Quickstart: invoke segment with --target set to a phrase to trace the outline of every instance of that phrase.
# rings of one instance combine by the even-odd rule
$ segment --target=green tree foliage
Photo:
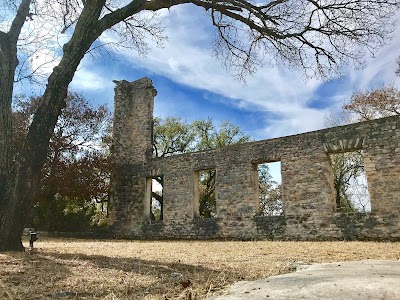
[[[154,140],[153,144],[154,154],[157,157],[162,157],[171,155],[184,153],[193,151],[193,144],[195,137],[195,133],[191,124],[185,123],[182,119],[174,117],[169,117],[164,120],[156,116],[153,120],[153,130]]]
[[[195,145],[195,150],[200,151],[216,149],[235,144],[242,143],[250,141],[250,137],[244,134],[242,130],[237,125],[233,124],[228,121],[222,122],[218,128],[214,125],[211,119],[205,120],[198,120],[193,122],[192,126],[196,136]]]
[[[199,172],[199,213],[200,217],[207,218],[212,218],[217,216],[216,197],[215,184],[216,174],[216,170],[215,169],[211,170],[207,170]]]
[[[101,222],[106,216],[101,217],[101,209],[107,201],[110,167],[108,146],[104,142],[110,134],[111,124],[111,114],[105,106],[93,107],[79,93],[69,93],[66,101],[67,105],[59,118],[50,142],[50,149],[46,163],[43,168],[39,192],[36,197],[30,225],[42,230],[57,231],[84,231],[94,222]],[[13,145],[14,152],[17,157],[33,115],[40,104],[41,98],[35,98],[27,99],[19,97],[13,113],[15,137]]]

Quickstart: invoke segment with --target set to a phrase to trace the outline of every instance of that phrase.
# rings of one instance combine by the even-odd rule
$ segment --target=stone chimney
[[[152,157],[152,136],[154,101],[156,93],[151,80],[147,78],[143,78],[133,82],[121,81],[116,81],[114,104],[114,115],[113,138],[112,154],[113,160],[113,171],[111,176],[108,221],[109,228],[118,236],[125,237],[138,234],[134,228],[139,228],[142,221],[144,208],[145,182],[145,178],[137,177],[147,160]]]
[[[150,79],[143,78],[133,82],[128,82],[124,80],[120,81],[116,81],[114,104],[113,150],[114,161],[117,165],[122,164],[133,164],[142,163],[152,156],[152,127],[153,121],[154,99],[157,93]]]

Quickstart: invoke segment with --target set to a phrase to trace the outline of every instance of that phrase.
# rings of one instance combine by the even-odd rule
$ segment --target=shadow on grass
[[[152,260],[134,258],[118,257],[112,257],[94,254],[90,255],[78,253],[62,253],[47,251],[45,256],[63,260],[81,260],[86,261],[99,268],[110,269],[126,272],[134,272],[138,274],[146,274],[150,270],[157,270],[159,274],[169,274],[172,272],[183,272],[190,269],[194,271],[203,273],[208,272],[216,272],[213,269],[202,266],[197,266],[189,264],[184,264],[179,261],[175,262],[163,262]]]
[[[0,257],[0,299],[44,299],[51,298],[59,292],[59,282],[70,276],[71,272],[65,265],[58,263],[39,254],[28,255],[22,252],[8,252]]]
[[[185,292],[185,282],[190,279],[190,289],[196,290],[196,294],[203,296],[208,293],[219,289],[237,280],[243,279],[240,274],[232,271],[223,271],[207,267],[182,263],[180,261],[174,262],[163,262],[152,260],[134,258],[118,257],[112,257],[94,254],[90,255],[78,253],[61,253],[54,251],[46,251],[44,255],[49,263],[57,264],[57,262],[72,267],[82,265],[86,266],[86,271],[92,272],[90,280],[85,282],[86,274],[81,274],[82,279],[76,278],[77,284],[72,288],[79,296],[105,297],[111,295],[120,299],[142,299],[150,295],[154,297],[150,299],[172,299]],[[181,279],[177,273],[183,274]],[[194,295],[192,299],[198,299]]]

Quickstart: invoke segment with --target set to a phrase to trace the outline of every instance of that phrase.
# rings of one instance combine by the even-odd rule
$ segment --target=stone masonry
[[[400,240],[400,116],[396,116],[290,136],[230,146],[223,149],[158,158],[152,158],[152,124],[155,90],[150,79],[144,78],[131,83],[124,81],[116,82],[115,97],[114,146],[115,171],[112,177],[112,192],[109,219],[112,228],[117,236],[129,238],[178,238],[197,239],[218,238],[241,239],[326,240],[338,239],[379,240]],[[370,213],[344,213],[336,212],[332,170],[328,154],[362,150],[364,158],[372,209]],[[282,195],[284,203],[284,216],[258,216],[259,207],[257,174],[257,164],[281,161]],[[198,170],[216,169],[216,189],[217,217],[208,219],[198,217]],[[151,177],[163,176],[164,217],[161,222],[153,223],[150,218]]]

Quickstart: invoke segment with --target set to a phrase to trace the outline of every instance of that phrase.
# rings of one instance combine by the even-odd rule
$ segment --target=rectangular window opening
[[[338,212],[359,212],[364,213],[371,212],[371,203],[368,188],[367,177],[364,166],[364,159],[362,150],[342,153],[331,153],[329,156],[333,172],[333,182],[335,193],[336,208]]]
[[[281,173],[281,161],[276,162],[262,163],[256,165],[258,178],[257,184],[259,204],[259,215],[264,216],[280,216],[284,215],[284,205],[282,197],[281,182],[282,182]]]
[[[197,181],[196,186],[197,190],[195,194],[199,198],[194,200],[198,202],[198,216],[202,218],[214,218],[217,216],[216,197],[215,185],[216,171],[215,169],[209,169],[205,170],[201,170],[196,172]]]
[[[150,221],[155,223],[158,222],[162,221],[164,217],[164,212],[163,189],[163,176],[156,176],[148,179],[148,185],[149,183],[152,187],[148,189],[150,193],[149,192],[148,198],[150,202]]]

